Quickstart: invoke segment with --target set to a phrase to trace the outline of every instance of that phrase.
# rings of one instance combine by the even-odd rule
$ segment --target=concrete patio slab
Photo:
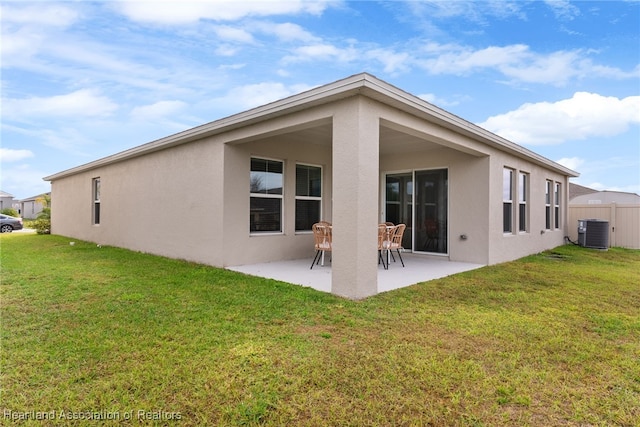
[[[403,257],[405,264],[404,269],[399,261],[390,263],[388,271],[380,265],[378,269],[378,292],[384,292],[443,277],[483,267],[484,265],[450,261],[445,258],[418,254],[404,253]],[[308,287],[325,292],[331,292],[331,263],[327,260],[324,266],[318,265],[310,269],[311,259],[301,259],[295,260],[227,267],[227,269],[255,276],[273,279],[294,284]]]

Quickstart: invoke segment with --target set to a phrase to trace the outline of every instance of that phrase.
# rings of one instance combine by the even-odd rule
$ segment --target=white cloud
[[[46,43],[51,34],[57,31],[66,29],[80,19],[80,14],[77,10],[58,4],[51,4],[44,2],[33,3],[25,6],[19,3],[6,4],[0,6],[0,14],[2,18],[0,52],[2,56],[3,67],[9,67],[17,63],[26,63],[34,55],[39,52]]]
[[[327,61],[350,62],[362,57],[357,49],[350,47],[344,48],[340,48],[330,44],[322,43],[316,44],[301,46],[293,50],[294,55],[288,55],[282,59],[285,64],[290,63],[314,61]]]
[[[526,19],[526,15],[522,9],[522,2],[501,0],[497,1],[454,1],[428,0],[416,1],[410,0],[405,2],[411,12],[411,14],[422,21],[430,21],[434,18],[441,19],[445,19],[462,17],[472,22],[485,23],[488,17],[498,17],[503,19],[513,16],[520,19]]]
[[[214,104],[221,104],[230,108],[234,108],[240,111],[256,107],[267,104],[309,89],[309,86],[295,85],[290,87],[286,86],[281,83],[271,82],[262,82],[264,83],[251,84],[235,88],[228,92],[224,97],[213,100]]]
[[[132,110],[131,115],[135,120],[146,121],[150,121],[169,116],[174,115],[178,112],[186,108],[187,104],[185,102],[174,100],[176,101],[160,101],[153,104],[137,107]]]
[[[428,94],[424,94],[416,95],[420,98],[428,102],[437,106],[443,107],[444,106],[454,106],[459,104],[459,101],[450,101],[443,98],[441,98],[435,95],[436,94],[426,93]]]
[[[239,52],[239,48],[238,47],[227,44],[220,44],[214,49],[214,53],[219,56],[225,57],[229,57],[234,56]]]
[[[70,26],[80,18],[80,14],[76,8],[65,7],[63,4],[50,4],[46,2],[39,2],[35,4],[24,6],[18,3],[7,4],[0,6],[0,14],[2,17],[3,25],[10,24],[31,24],[41,26],[60,27],[62,28]]]
[[[577,157],[573,157],[569,158],[562,158],[558,160],[556,160],[556,163],[558,163],[566,167],[575,171],[577,171],[581,165],[585,164],[585,160],[581,158]]]
[[[499,115],[491,117],[479,125],[512,141],[522,144],[540,145],[557,144],[572,140],[580,140],[592,137],[613,136],[626,132],[631,125],[640,124],[640,96],[632,96],[622,99],[585,92],[576,92],[572,98],[558,101],[554,103],[546,102],[524,104],[516,110]]]
[[[119,107],[107,97],[101,95],[96,91],[88,89],[83,89],[68,94],[49,97],[34,97],[23,99],[3,99],[4,115],[18,120],[44,116],[49,117],[89,117],[108,116]]]
[[[441,45],[429,41],[421,49],[423,56],[418,56],[415,62],[431,74],[443,74],[466,75],[486,69],[497,71],[513,81],[548,84],[561,86],[575,78],[598,77],[621,79],[638,77],[640,67],[628,72],[615,68],[595,64],[587,55],[594,52],[586,52],[582,50],[558,51],[547,54],[543,54],[532,51],[527,45],[521,44],[502,46],[491,46],[480,49],[451,44]]]
[[[285,41],[304,41],[306,42],[318,40],[318,38],[314,36],[310,33],[305,30],[297,24],[287,23],[273,25],[273,32],[280,40]]]
[[[389,49],[373,49],[366,52],[366,57],[382,63],[384,67],[384,72],[388,73],[405,72],[410,70],[412,63],[412,59],[410,54],[406,52],[396,52]]]
[[[465,75],[482,68],[495,68],[499,69],[507,67],[512,67],[521,63],[528,54],[528,47],[520,44],[501,47],[492,46],[484,49],[476,50],[466,47],[461,46],[447,45],[446,49],[430,42],[429,44],[425,46],[425,51],[429,54],[433,52],[439,53],[438,57],[422,60],[423,67],[432,74],[444,74]]]
[[[573,5],[567,0],[545,0],[545,2],[553,11],[556,17],[557,18],[565,20],[573,20],[577,16],[581,14],[579,8]]]
[[[42,142],[43,145],[57,149],[71,155],[81,157],[89,157],[90,155],[87,148],[94,144],[95,142],[90,134],[78,129],[70,127],[64,127],[53,130],[49,129],[41,129],[33,132],[35,137]]]
[[[180,25],[192,23],[205,19],[217,21],[229,21],[236,20],[250,16],[267,16],[305,13],[306,14],[319,15],[333,2],[326,0],[313,1],[297,0],[283,0],[279,1],[271,0],[242,1],[228,0],[198,0],[178,1],[174,0],[134,1],[127,0],[115,2],[116,8],[131,20],[141,22],[172,25]]]
[[[25,164],[21,164],[10,168],[3,168],[2,173],[2,189],[14,195],[17,199],[21,199],[50,191],[50,184],[42,179],[45,176],[51,174],[51,171],[47,172],[35,169],[31,165]]]
[[[0,148],[0,162],[14,162],[22,160],[26,158],[33,157],[33,151],[25,149],[20,149]]]
[[[299,25],[291,23],[284,23],[278,24],[267,22],[257,22],[252,23],[252,27],[265,34],[276,36],[280,41],[287,42],[294,42],[299,41],[308,43],[311,42],[318,42],[320,39],[307,31]]]
[[[229,26],[214,26],[214,31],[219,38],[227,42],[245,43],[249,44],[254,43],[254,39],[251,33],[243,29],[233,27]]]

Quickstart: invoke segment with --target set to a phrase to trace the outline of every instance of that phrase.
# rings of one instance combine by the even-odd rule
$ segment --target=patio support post
[[[333,235],[332,274],[332,293],[356,300],[377,294],[377,236],[379,185],[379,119],[375,110],[373,101],[365,97],[357,96],[346,100],[337,107],[333,119],[333,133],[332,156],[333,167],[332,210]]]

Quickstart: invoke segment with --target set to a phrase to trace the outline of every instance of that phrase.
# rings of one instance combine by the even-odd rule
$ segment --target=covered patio
[[[405,265],[404,269],[399,262],[391,262],[388,271],[380,265],[377,272],[377,293],[385,292],[479,268],[484,265],[461,262],[453,262],[443,257],[429,256],[404,252],[403,257]],[[332,289],[332,273],[331,264],[327,259],[324,266],[318,265],[310,270],[311,258],[227,267],[227,269],[254,276],[268,278],[303,286],[330,293]]]

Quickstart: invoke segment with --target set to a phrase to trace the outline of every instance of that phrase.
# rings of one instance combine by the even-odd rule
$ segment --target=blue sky
[[[1,5],[2,32],[1,177],[0,188],[22,199],[50,190],[43,177],[208,122],[364,71],[581,173],[573,182],[600,190],[605,189],[640,193],[640,1],[382,1],[288,1],[67,1],[3,1]]]

